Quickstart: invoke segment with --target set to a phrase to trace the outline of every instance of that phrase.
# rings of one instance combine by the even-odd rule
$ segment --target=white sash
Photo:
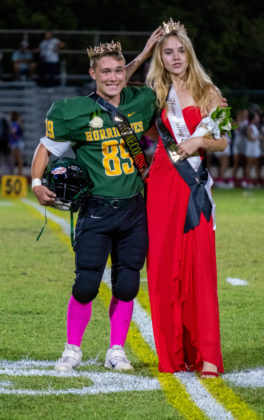
[[[183,116],[182,111],[177,94],[173,86],[172,86],[169,93],[167,101],[168,107],[168,118],[175,138],[178,144],[187,139],[191,137],[190,133],[187,126]],[[216,229],[215,216],[215,204],[213,200],[211,192],[211,188],[213,184],[213,180],[208,171],[208,178],[207,182],[205,186],[207,192],[212,206],[213,228]],[[190,164],[196,172],[201,164],[201,158],[198,154],[198,156],[193,156],[187,159]]]
[[[172,86],[169,93],[167,101],[168,105],[168,118],[175,138],[178,144],[185,140],[191,137],[190,133],[184,119],[178,97],[176,92],[173,86]],[[196,172],[201,163],[201,159],[199,155],[193,156],[187,159]]]

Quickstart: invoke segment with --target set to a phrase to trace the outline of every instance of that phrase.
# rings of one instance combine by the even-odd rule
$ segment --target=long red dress
[[[147,193],[147,205],[149,240],[149,248],[147,262],[147,271],[154,337],[159,360],[159,370],[163,372],[175,372],[183,370],[201,370],[203,361],[209,362],[217,366],[219,371],[223,372],[220,338],[215,245],[215,234],[213,226],[212,216],[208,224],[202,212],[199,226],[184,234],[184,228],[190,189],[171,162],[160,138],[150,170]],[[183,114],[187,127],[192,135],[201,118],[200,110],[194,107],[183,108]],[[172,133],[170,125],[162,112],[162,119],[168,129]]]

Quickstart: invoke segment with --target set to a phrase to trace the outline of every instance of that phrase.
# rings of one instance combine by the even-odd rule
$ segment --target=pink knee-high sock
[[[67,323],[67,340],[68,344],[72,344],[80,347],[83,335],[91,317],[92,302],[85,304],[79,303],[72,295],[68,303]]]
[[[109,311],[110,323],[111,334],[110,332],[110,348],[114,345],[119,345],[124,346],[130,324],[132,316],[133,308],[133,300],[126,302],[119,300],[113,296],[110,303]]]

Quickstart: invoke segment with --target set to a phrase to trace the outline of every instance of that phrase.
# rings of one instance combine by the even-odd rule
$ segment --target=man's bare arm
[[[44,173],[45,169],[49,162],[50,152],[40,143],[36,149],[33,158],[31,168],[31,174],[33,183],[32,188],[33,192],[41,205],[48,205],[54,202],[57,195],[51,191],[46,187],[41,185],[41,179]]]
[[[126,66],[126,82],[130,81],[129,80],[138,68],[152,55],[154,47],[157,41],[161,38],[162,34],[162,28],[158,27],[151,35],[146,44],[142,52],[131,62]]]

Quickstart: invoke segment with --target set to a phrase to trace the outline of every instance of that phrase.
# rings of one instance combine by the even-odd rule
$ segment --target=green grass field
[[[0,315],[1,322],[0,361],[0,419],[107,419],[116,420],[153,419],[157,420],[188,419],[264,419],[263,297],[264,216],[264,190],[256,190],[252,192],[237,190],[224,191],[215,190],[217,228],[216,232],[219,300],[223,359],[226,373],[221,379],[201,381],[195,374],[178,375],[160,374],[157,369],[157,356],[141,325],[146,327],[148,335],[150,327],[150,313],[147,293],[146,272],[143,268],[141,287],[135,310],[137,316],[131,326],[126,345],[126,352],[135,370],[131,373],[124,374],[108,371],[103,366],[105,353],[109,344],[108,306],[111,293],[106,283],[102,283],[99,296],[93,304],[92,318],[84,337],[82,345],[84,365],[73,375],[55,374],[52,363],[61,356],[66,338],[66,311],[74,276],[74,258],[69,237],[58,223],[50,218],[41,239],[36,243],[36,238],[44,222],[44,216],[30,204],[37,202],[29,192],[28,203],[19,199],[0,199],[0,257],[1,273],[0,280],[1,292]],[[49,210],[52,214],[69,224],[69,213]],[[226,278],[235,278],[247,281],[247,285],[235,286],[227,282]]]

